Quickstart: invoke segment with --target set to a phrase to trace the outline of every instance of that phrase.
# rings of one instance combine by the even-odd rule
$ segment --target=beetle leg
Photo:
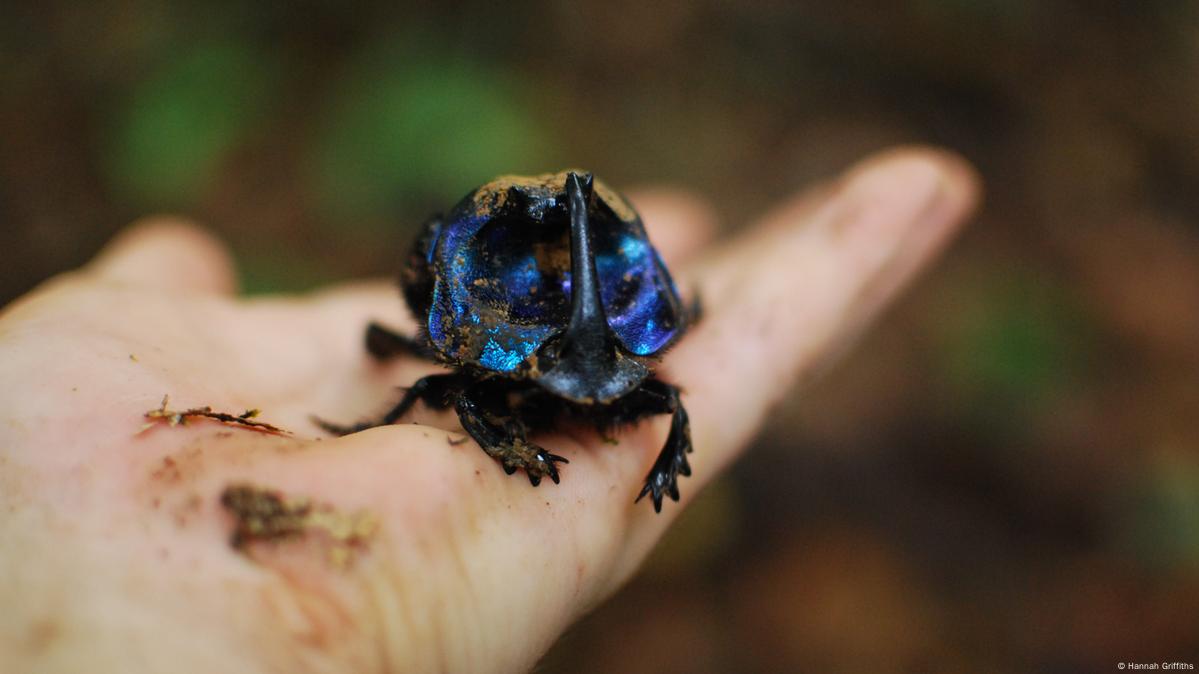
[[[462,377],[456,374],[435,374],[418,379],[407,389],[399,402],[386,414],[376,421],[364,421],[350,425],[335,424],[313,416],[311,420],[323,429],[333,434],[342,436],[379,426],[393,424],[406,414],[417,401],[422,401],[431,408],[439,410],[448,408],[452,404],[451,395],[462,386]]]
[[[665,444],[646,477],[646,482],[635,501],[639,501],[649,494],[656,512],[660,512],[663,496],[668,494],[673,501],[679,501],[678,475],[688,476],[692,473],[686,455],[693,450],[691,439],[688,415],[680,400],[678,387],[654,379],[646,381],[637,392],[643,399],[646,410],[672,414],[671,428]]]
[[[394,331],[377,322],[370,322],[365,334],[365,345],[368,352],[375,360],[384,361],[402,354],[406,354],[427,360],[434,360],[433,352],[429,347],[416,339],[407,336]]]
[[[693,326],[700,322],[704,314],[704,305],[697,289],[691,302],[687,307],[683,324],[685,328]]]
[[[556,463],[569,463],[566,458],[553,454],[527,440],[525,426],[514,418],[506,398],[506,391],[490,391],[478,386],[465,389],[457,399],[456,407],[462,427],[480,446],[488,455],[499,461],[505,472],[510,475],[519,468],[524,469],[532,485],[537,487],[546,475],[556,484],[560,481]]]

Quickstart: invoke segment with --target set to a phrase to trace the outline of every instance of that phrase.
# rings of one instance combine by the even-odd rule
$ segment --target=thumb
[[[198,226],[180,218],[169,216],[157,216],[136,222],[113,239],[88,266],[87,270],[103,279],[135,285],[145,285],[166,289],[231,295],[236,289],[236,275],[232,259],[226,247],[213,236]]]

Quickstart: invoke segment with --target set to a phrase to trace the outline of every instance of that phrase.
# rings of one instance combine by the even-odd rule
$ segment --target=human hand
[[[528,669],[566,627],[628,579],[682,507],[735,458],[778,398],[826,365],[935,254],[976,204],[977,188],[973,172],[956,158],[927,149],[889,151],[784,204],[733,241],[705,247],[713,216],[696,198],[661,192],[631,196],[682,289],[700,289],[706,317],[665,357],[663,379],[680,384],[693,427],[692,477],[681,482],[682,504],[667,504],[661,515],[633,500],[666,435],[669,417],[656,417],[620,434],[617,447],[575,428],[536,438],[537,443],[568,458],[560,486],[507,475],[458,429],[453,415],[418,410],[409,422],[336,438],[322,436],[308,416],[345,419],[387,406],[395,388],[437,368],[405,357],[383,366],[367,358],[361,333],[371,319],[407,330],[413,326],[390,283],[357,283],[296,297],[236,298],[231,263],[221,246],[195,228],[161,221],[129,229],[89,266],[50,280],[0,314],[0,606],[0,659],[5,671],[242,671],[519,671]],[[369,512],[378,529],[358,542],[344,565],[330,551],[345,551],[331,529],[315,527],[306,535],[230,548],[234,519],[220,503],[223,490],[237,484],[254,484],[344,515]],[[295,432],[283,437],[205,422],[140,429],[165,392],[175,408],[209,405],[226,412],[259,407],[263,420]]]

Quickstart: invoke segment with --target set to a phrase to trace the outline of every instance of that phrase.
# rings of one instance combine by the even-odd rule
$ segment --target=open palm
[[[528,668],[566,626],[626,581],[685,503],[734,458],[780,395],[828,362],[935,253],[974,205],[975,178],[959,160],[928,149],[888,152],[781,206],[736,240],[707,247],[712,215],[695,198],[660,191],[631,196],[682,289],[698,289],[705,301],[706,317],[663,361],[662,378],[680,385],[692,423],[693,477],[681,481],[682,504],[667,504],[661,515],[634,500],[666,434],[670,417],[656,417],[620,434],[615,445],[582,428],[567,427],[535,441],[570,460],[558,485],[510,477],[463,435],[453,415],[418,408],[401,423],[333,439],[313,425],[310,414],[348,421],[386,408],[401,387],[438,367],[406,357],[381,365],[365,355],[361,333],[372,319],[409,332],[413,325],[392,285],[385,282],[350,284],[296,297],[236,298],[230,261],[219,245],[195,228],[160,221],[132,228],[87,268],[57,277],[0,313],[0,586],[0,661],[17,659],[17,671],[518,671]],[[238,484],[255,485],[341,513],[368,513],[377,526],[346,565],[331,562],[329,536],[302,536],[232,549],[227,543],[235,524],[219,496]],[[166,393],[173,408],[261,409],[261,419],[293,432],[281,437],[204,421],[138,431]]]

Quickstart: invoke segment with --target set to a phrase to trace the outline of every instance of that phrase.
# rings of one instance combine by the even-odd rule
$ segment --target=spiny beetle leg
[[[347,435],[379,426],[393,424],[406,414],[418,401],[422,401],[431,408],[440,410],[450,407],[452,394],[462,386],[462,376],[455,374],[435,374],[416,380],[410,388],[406,389],[403,397],[387,414],[375,421],[365,421],[350,425],[341,425],[329,422],[315,416],[311,417],[313,422],[328,432],[341,436]]]
[[[538,487],[543,477],[548,477],[556,484],[560,482],[556,463],[570,463],[565,459],[527,441],[524,426],[510,420],[504,423],[497,422],[497,418],[508,418],[510,413],[503,395],[489,395],[475,386],[464,391],[457,400],[456,408],[463,428],[480,446],[488,455],[498,460],[506,473],[511,474],[518,468],[525,470],[531,484]]]
[[[679,500],[678,475],[688,476],[692,473],[686,455],[693,450],[690,434],[689,418],[679,398],[678,388],[656,380],[649,380],[643,385],[642,390],[665,401],[666,411],[672,413],[671,429],[665,444],[646,477],[646,482],[635,501],[639,501],[648,494],[651,498],[656,512],[660,512],[664,494],[669,496],[674,502]]]

